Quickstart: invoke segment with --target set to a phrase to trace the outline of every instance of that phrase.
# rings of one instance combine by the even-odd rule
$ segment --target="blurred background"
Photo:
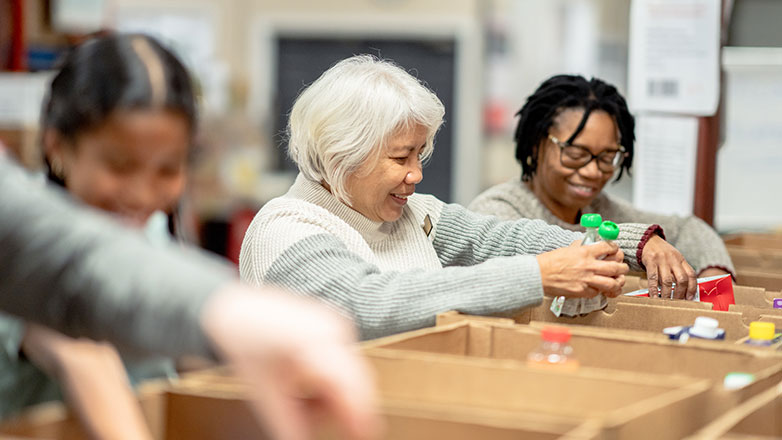
[[[194,76],[201,99],[201,128],[189,186],[188,205],[194,237],[203,247],[236,260],[246,226],[264,202],[285,192],[295,177],[296,169],[286,158],[284,131],[288,113],[297,94],[337,60],[362,52],[392,59],[426,82],[446,105],[446,123],[436,139],[434,157],[427,166],[418,192],[432,193],[446,201],[468,204],[484,188],[520,176],[520,168],[513,158],[515,114],[541,81],[556,73],[573,73],[598,77],[616,85],[627,98],[632,76],[630,65],[633,50],[633,32],[646,33],[631,16],[636,0],[222,0],[0,0],[0,138],[29,168],[40,168],[37,128],[41,102],[51,72],[67,49],[96,33],[113,30],[152,33],[179,54]],[[718,84],[715,109],[689,115],[699,128],[693,146],[694,161],[685,161],[675,149],[659,157],[659,168],[677,170],[675,179],[682,179],[683,203],[669,205],[646,198],[641,186],[672,179],[663,175],[626,177],[606,190],[645,208],[667,213],[696,214],[723,232],[778,230],[782,225],[782,204],[778,198],[782,161],[782,0],[682,0],[681,4],[716,4],[720,14],[719,34],[712,43],[720,49],[713,72]],[[634,171],[640,168],[644,143],[640,135]],[[667,109],[675,117],[687,110]],[[670,198],[678,196],[679,186],[674,186]]]

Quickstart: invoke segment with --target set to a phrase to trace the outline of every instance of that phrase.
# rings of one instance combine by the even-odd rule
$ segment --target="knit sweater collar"
[[[514,189],[515,196],[522,202],[522,206],[526,206],[530,207],[531,218],[539,218],[550,224],[556,225],[566,229],[580,231],[582,229],[578,223],[572,223],[564,221],[559,218],[546,206],[542,202],[526,184],[518,179],[514,179],[508,182]],[[606,196],[601,192],[595,200],[580,211],[584,213],[600,212],[601,200]]]
[[[306,178],[303,174],[299,173],[293,185],[288,192],[287,196],[303,200],[323,208],[340,218],[353,228],[357,230],[368,242],[378,241],[386,238],[393,228],[394,223],[373,221],[339,200],[319,183]]]

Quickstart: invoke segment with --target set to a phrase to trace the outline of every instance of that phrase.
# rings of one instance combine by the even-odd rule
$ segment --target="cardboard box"
[[[708,405],[710,394],[710,381],[685,378],[602,370],[585,367],[571,373],[530,368],[519,360],[493,359],[377,347],[366,351],[377,370],[378,386],[384,398],[398,401],[440,404],[451,407],[489,411],[495,414],[507,414],[520,420],[530,420],[540,426],[544,423],[562,424],[568,421],[582,425],[600,426],[599,437],[609,439],[678,439],[702,426],[707,420],[699,409]]]
[[[689,440],[734,439],[777,439],[782,438],[782,382],[763,393],[758,395],[729,411],[687,439]]]
[[[389,439],[429,439],[447,434],[449,439],[499,438],[570,439],[609,439],[680,438],[706,423],[698,409],[709,402],[709,382],[679,377],[661,378],[653,375],[583,368],[574,373],[529,369],[523,362],[505,359],[489,359],[367,346],[365,353],[376,371],[377,385],[382,397]],[[260,433],[242,402],[241,386],[232,379],[215,374],[182,380],[174,387],[149,393],[143,401],[157,439],[174,439],[259,438]],[[73,419],[45,420],[28,413],[27,422],[4,426],[2,432],[25,438],[45,437],[59,439],[83,438]],[[327,432],[319,438],[337,438]]]
[[[775,271],[782,270],[782,234],[737,234],[724,237],[724,242],[736,269],[764,270],[763,269]]]
[[[745,305],[763,308],[772,308],[774,298],[782,298],[782,292],[768,290],[763,287],[751,286],[734,283],[733,288],[734,299],[736,304]],[[628,276],[623,289],[623,293],[631,292],[647,288],[647,281],[644,277]],[[673,304],[679,306],[685,306],[688,304],[694,304],[690,307],[695,308],[712,309],[710,303],[700,303],[689,301],[672,301],[665,304]],[[659,299],[650,299],[646,297],[623,297],[616,298],[616,300],[622,300],[633,301],[637,299],[644,300],[651,300],[646,303],[651,303],[655,302],[660,303]]]
[[[782,268],[770,270],[756,270],[744,268],[737,268],[737,282],[743,285],[761,287],[770,290],[778,291],[782,290]]]
[[[266,438],[254,420],[245,402],[241,384],[222,369],[190,374],[174,385],[145,386],[139,393],[141,404],[154,438],[159,440],[176,439],[201,440]],[[592,440],[599,439],[600,427],[593,423],[582,423],[563,417],[522,417],[512,412],[419,401],[384,399],[381,410],[385,423],[385,439],[428,439],[444,435],[450,440],[470,440],[479,438],[551,440],[561,438],[576,440]],[[72,440],[87,438],[87,434],[77,420],[59,403],[50,403],[37,406],[16,419],[7,421],[0,425],[0,438]],[[329,426],[316,436],[322,440],[328,440],[341,438]]]
[[[586,367],[675,376],[683,376],[714,381],[716,398],[731,405],[742,401],[782,381],[782,353],[773,351],[758,351],[751,347],[717,343],[713,341],[691,340],[685,345],[672,341],[661,335],[654,335],[607,331],[603,329],[575,326],[569,328],[571,332],[571,344],[581,365]],[[452,311],[438,315],[437,323],[441,332],[423,332],[417,337],[402,338],[398,335],[378,340],[377,344],[383,344],[388,348],[399,348],[494,358],[524,360],[527,354],[540,344],[540,331],[545,324],[534,321],[530,326],[515,324],[509,320],[501,318],[478,318]],[[726,374],[735,371],[755,374],[755,381],[746,387],[728,392],[722,388],[722,382]]]
[[[736,268],[737,282],[742,285],[755,286],[777,291],[782,290],[782,234],[735,234],[724,238],[727,249]]]
[[[692,302],[634,298],[610,301],[606,309],[575,317],[557,317],[549,310],[552,299],[545,297],[541,306],[521,310],[512,317],[517,323],[528,324],[534,321],[556,323],[566,325],[577,325],[598,327],[626,331],[635,331],[656,333],[662,335],[663,328],[684,325],[691,325],[698,316],[707,316],[718,320],[719,326],[725,330],[727,341],[735,342],[749,335],[749,323],[754,320],[774,322],[776,326],[782,328],[782,316],[772,309],[764,309],[745,317],[742,312],[732,311],[714,311]]]
[[[581,423],[572,419],[558,416],[544,416],[538,417],[523,415],[510,411],[461,405],[451,402],[403,399],[391,397],[381,389],[381,412],[385,420],[385,439],[430,439],[436,436],[446,436],[450,439],[464,440],[480,438],[505,439],[529,438],[534,439],[552,439],[564,437],[575,440],[597,439],[600,431],[599,426],[593,422]],[[233,377],[227,376],[225,370],[212,370],[188,375],[177,386],[178,390],[187,389],[193,391],[222,389],[227,392],[239,393],[242,387]],[[374,361],[375,357],[369,354],[370,361],[376,366],[376,376],[385,378],[389,371]],[[317,437],[322,440],[340,438],[331,431],[324,431]]]

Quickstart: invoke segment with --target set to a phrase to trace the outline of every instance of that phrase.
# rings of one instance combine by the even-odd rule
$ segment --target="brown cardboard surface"
[[[543,305],[521,311],[513,318],[520,323],[529,323],[533,321],[548,322],[572,325],[583,325],[606,328],[649,332],[662,334],[663,328],[682,325],[691,325],[697,316],[707,316],[717,319],[721,328],[726,330],[726,340],[735,341],[748,335],[748,327],[743,321],[742,315],[737,312],[729,312],[673,307],[669,305],[656,305],[631,302],[617,302],[614,310],[596,311],[584,316],[570,317],[557,317],[549,310],[551,298],[544,298]]]
[[[727,246],[732,246],[748,248],[763,249],[773,249],[782,250],[782,234],[771,234],[749,233],[740,233],[738,234],[733,234],[723,237],[723,240]]]
[[[738,270],[745,269],[774,271],[779,270],[782,266],[782,249],[767,249],[749,248],[737,246],[732,246],[728,245],[726,247],[734,265]]]
[[[782,290],[782,234],[737,234],[723,238],[727,249],[736,268],[737,282],[742,285],[754,286],[776,291]]]
[[[727,372],[738,371],[753,373],[756,377],[755,383],[741,390],[732,392],[736,401],[741,401],[782,380],[782,353],[771,351],[759,351],[750,347],[707,341],[692,340],[685,344],[642,334],[611,332],[601,329],[571,326],[571,343],[581,365],[585,367],[696,378],[714,380],[719,393],[723,392],[721,384]],[[550,324],[534,323],[530,326],[509,324],[500,320],[493,324],[486,321],[475,321],[468,316],[449,313],[454,323],[440,326],[435,329],[427,329],[372,341],[371,346],[398,349],[502,359],[525,360],[527,354],[540,344],[540,328]],[[469,342],[481,339],[485,345],[479,348]],[[465,318],[460,322],[456,321],[458,316]]]
[[[770,291],[761,287],[739,286],[734,284],[734,297],[736,304],[745,305],[763,308],[773,308],[773,298],[782,298],[782,293],[778,291]]]
[[[746,269],[760,271],[777,271],[782,270],[782,234],[737,234],[723,238],[735,267],[739,270]]]
[[[780,326],[780,313],[772,309],[763,309],[747,306],[738,311],[715,311],[700,307],[691,302],[668,300],[634,298],[611,301],[605,310],[593,312],[587,315],[574,317],[557,317],[549,310],[552,298],[544,298],[542,305],[517,312],[513,319],[519,323],[526,324],[534,321],[558,323],[568,325],[582,325],[614,329],[662,333],[663,328],[682,325],[691,325],[698,316],[707,316],[718,320],[720,327],[726,331],[726,340],[735,342],[748,336],[750,322],[755,320],[773,322]]]
[[[513,412],[466,407],[449,404],[426,403],[407,400],[397,401],[386,399],[382,411],[387,421],[386,438],[403,439],[421,439],[446,438],[450,440],[496,439],[538,439],[543,440],[565,438],[573,440],[598,439],[600,431],[599,425],[587,422],[574,427],[574,420],[560,418],[520,416]]]
[[[223,368],[191,373],[173,386],[146,387],[141,393],[140,400],[154,437],[161,440],[174,439],[203,440],[265,438],[245,403],[242,384]],[[575,440],[596,440],[601,429],[593,422],[583,423],[568,417],[540,415],[528,416],[509,411],[405,400],[384,399],[381,410],[385,423],[386,432],[383,438],[396,440],[429,439],[447,435],[449,440],[470,440],[478,438],[546,440],[564,438]],[[39,406],[29,410],[16,420],[3,423],[0,427],[0,437],[5,438],[12,435],[16,438],[70,440],[86,438],[86,434],[76,419],[69,415],[61,402]],[[342,438],[333,430],[328,427],[316,437],[322,440]]]
[[[378,348],[367,348],[366,352],[378,373],[378,387],[385,398],[480,408],[490,410],[515,412],[520,417],[533,417],[538,420],[545,416],[577,421],[600,420],[603,438],[643,439],[648,438],[680,438],[705,423],[704,414],[698,410],[707,404],[709,397],[709,381],[695,381],[690,378],[672,377],[661,380],[660,376],[582,368],[575,374],[527,368],[524,362],[511,360],[471,358],[461,356],[416,352],[405,350]]]
[[[733,287],[736,304],[767,308],[771,308],[774,298],[782,297],[782,292],[769,290],[763,287],[744,285],[734,283]],[[646,279],[641,277],[631,276],[627,276],[624,288],[622,293],[626,293],[647,288]],[[663,303],[681,307],[704,308],[711,309],[710,303],[704,303],[681,300],[670,300]],[[664,302],[664,300],[645,297],[631,297],[621,296],[615,301],[640,301],[651,304]]]
[[[727,412],[687,439],[691,440],[722,439],[731,439],[748,438],[757,439],[772,438],[777,439],[782,438],[782,382]]]
[[[712,420],[738,404],[745,401],[779,383],[782,378],[782,353],[757,351],[748,347],[693,340],[684,345],[642,334],[610,333],[604,330],[586,327],[572,327],[572,346],[582,366],[634,372],[641,376],[650,373],[663,375],[668,380],[673,377],[688,377],[711,380],[715,385],[709,398],[698,410],[700,415]],[[438,317],[438,323],[448,319],[451,324],[442,324],[434,329],[426,329],[367,342],[367,347],[420,351],[434,353],[447,353],[455,355],[521,360],[540,343],[539,328],[511,324],[500,318],[493,323],[487,318],[479,318],[448,312]],[[755,382],[739,390],[724,390],[721,385],[724,375],[732,371],[750,372],[756,376]],[[489,347],[476,347],[468,341],[482,340]],[[658,426],[650,423],[646,426]]]
[[[737,283],[744,285],[760,287],[773,291],[778,291],[782,290],[782,267],[773,269],[773,272],[753,269],[741,268],[737,268]]]

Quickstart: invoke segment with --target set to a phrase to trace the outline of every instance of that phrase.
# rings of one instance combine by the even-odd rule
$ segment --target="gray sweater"
[[[619,223],[634,222],[658,224],[662,226],[667,241],[680,251],[697,273],[711,267],[721,268],[735,275],[735,270],[724,244],[716,232],[700,219],[693,216],[684,217],[660,215],[639,210],[627,203],[613,198],[602,192],[591,204],[583,209],[583,213],[599,213],[604,219]],[[481,194],[469,205],[469,209],[480,213],[494,215],[502,219],[509,220],[524,218],[541,219],[548,223],[567,229],[578,231],[584,229],[579,225],[565,222],[555,216],[534,194],[526,185],[517,178],[490,188]]]
[[[210,345],[200,328],[200,311],[205,300],[222,285],[233,279],[231,268],[215,259],[172,244],[162,249],[151,245],[138,233],[119,226],[104,214],[76,205],[60,190],[42,186],[9,160],[0,157],[0,310],[49,326],[71,336],[85,336],[98,340],[108,340],[120,347],[176,356],[186,354],[213,356]]]
[[[240,273],[242,280],[254,284],[269,283],[283,286],[321,298],[355,320],[364,339],[433,325],[436,314],[453,309],[472,314],[496,314],[539,304],[543,296],[539,267],[535,255],[568,245],[583,236],[537,220],[500,221],[493,217],[476,214],[458,205],[446,204],[431,196],[415,194],[409,197],[401,218],[393,222],[373,222],[337,199],[319,184],[300,175],[287,194],[269,202],[258,212],[245,235],[240,256]],[[627,225],[618,241],[630,265],[637,269],[636,253],[649,225]]]

